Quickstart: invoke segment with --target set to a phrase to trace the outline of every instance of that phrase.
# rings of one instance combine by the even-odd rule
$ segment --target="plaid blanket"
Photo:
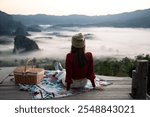
[[[31,85],[19,84],[20,91],[21,90],[25,90],[30,92],[34,100],[35,99],[51,99],[63,97],[68,96],[75,95],[80,93],[87,92],[91,91],[93,88],[91,83],[90,80],[89,80],[84,88],[81,88],[71,89],[68,91],[66,91],[66,89],[61,81],[62,78],[65,77],[64,71],[58,70],[48,70],[44,72],[46,73],[45,74],[44,78],[39,84],[35,85]],[[102,86],[100,85],[106,86],[111,84],[113,84],[109,82],[102,79],[96,77],[95,82],[97,86]]]

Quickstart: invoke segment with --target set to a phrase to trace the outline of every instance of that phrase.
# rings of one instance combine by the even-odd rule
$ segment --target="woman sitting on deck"
[[[103,89],[100,87],[96,87],[95,84],[95,80],[94,82],[95,76],[93,68],[93,57],[91,52],[86,52],[85,54],[85,40],[84,36],[80,33],[72,37],[72,41],[71,52],[67,54],[66,59],[66,77],[62,79],[63,84],[66,86],[67,90],[70,90],[70,88],[80,88],[85,86],[88,80],[90,80],[94,89]]]

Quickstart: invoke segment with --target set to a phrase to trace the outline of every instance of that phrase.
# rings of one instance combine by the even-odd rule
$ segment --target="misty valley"
[[[119,58],[128,57],[132,58],[140,54],[149,54],[150,46],[150,39],[149,41],[150,33],[150,29],[138,28],[121,28],[99,27],[68,27],[60,27],[60,28],[56,30],[57,29],[49,28],[52,26],[47,27],[47,25],[41,25],[42,32],[29,32],[30,36],[27,36],[29,39],[34,40],[37,44],[39,46],[40,50],[36,51],[27,52],[19,54],[19,53],[14,54],[13,52],[14,44],[14,36],[1,36],[0,38],[1,42],[0,47],[1,48],[0,53],[1,57],[0,58],[2,60],[33,58],[34,57],[39,58],[43,58],[60,59],[64,59],[66,54],[70,51],[70,49],[71,43],[70,45],[72,35],[73,35],[80,32],[84,34],[86,38],[86,51],[90,51],[92,52],[94,57],[97,58],[103,58],[110,57]],[[8,39],[5,43],[4,39]]]

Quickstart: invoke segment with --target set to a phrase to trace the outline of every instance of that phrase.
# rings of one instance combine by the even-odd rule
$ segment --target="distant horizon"
[[[54,15],[41,13],[33,14],[11,14],[2,10],[0,10],[2,12],[4,12],[10,15],[22,15],[26,16],[33,15],[41,15],[54,16],[70,16],[74,15],[81,16],[89,16],[91,15],[79,14],[75,14],[61,15]],[[95,16],[101,16],[114,15],[120,14],[133,12],[138,11],[150,9],[150,8],[145,8],[147,9],[139,9],[131,11],[126,12],[122,12],[113,14],[109,14],[99,15],[93,15],[90,17]]]
[[[92,16],[111,15],[118,14],[128,12],[132,12],[138,10],[150,9],[150,0],[107,0],[13,0],[13,2],[10,2],[10,0],[0,0],[0,10],[9,14],[16,15],[34,15],[39,14],[52,15],[59,16],[78,15]]]

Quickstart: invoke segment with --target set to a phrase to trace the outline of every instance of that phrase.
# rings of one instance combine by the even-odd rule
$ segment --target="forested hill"
[[[14,19],[18,21],[20,21],[24,24],[44,24],[58,25],[63,26],[106,26],[111,27],[109,26],[118,27],[140,27],[149,28],[150,26],[150,9],[147,9],[143,10],[138,10],[133,12],[129,12],[118,14],[112,15],[94,16],[76,15],[61,16],[47,15],[43,14],[31,15],[13,15]]]
[[[22,23],[14,20],[12,15],[10,15],[4,12],[0,11],[0,35],[13,35],[17,34],[16,31],[17,29],[21,27],[22,28],[24,28],[24,24],[23,26]]]
[[[13,21],[13,20],[12,16],[5,13],[1,11],[0,12],[0,34],[11,34],[11,32],[12,32],[14,27],[16,24],[15,23],[17,22]]]

